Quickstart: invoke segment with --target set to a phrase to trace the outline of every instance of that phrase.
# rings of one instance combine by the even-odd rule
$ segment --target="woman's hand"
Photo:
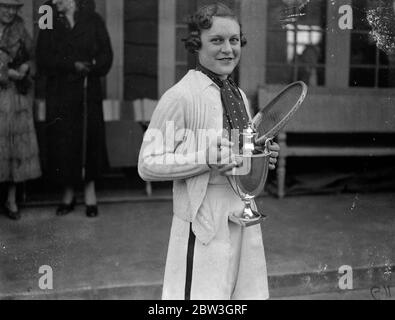
[[[208,165],[211,169],[218,170],[220,174],[226,175],[230,171],[241,164],[237,162],[235,157],[232,152],[232,148],[235,144],[224,138],[218,138],[217,140],[210,144],[206,151],[206,160]]]
[[[274,142],[270,144],[269,145],[269,150],[267,151],[271,152],[269,163],[269,169],[271,170],[275,170],[279,155],[280,150],[280,146],[276,143]]]
[[[88,62],[84,62],[78,61],[74,63],[77,73],[79,73],[85,75],[86,75],[90,72],[91,64]]]
[[[29,64],[25,63],[23,64],[18,68],[18,72],[23,76],[23,78],[28,75],[30,68]]]
[[[263,152],[267,145],[268,150],[271,154],[270,153],[269,165],[269,169],[271,170],[275,170],[276,168],[276,163],[277,165],[280,150],[280,146],[276,143],[272,141],[269,142],[271,143],[267,143],[266,141],[261,142],[263,143],[258,143],[257,146],[257,148]]]
[[[14,81],[22,80],[25,76],[25,74],[23,74],[18,71],[14,69],[8,69],[8,75],[9,79],[13,80]]]

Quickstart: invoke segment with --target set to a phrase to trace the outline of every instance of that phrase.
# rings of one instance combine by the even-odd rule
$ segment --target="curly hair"
[[[185,48],[192,53],[196,53],[201,47],[201,34],[202,30],[207,30],[211,28],[213,24],[213,17],[223,17],[230,18],[236,21],[240,26],[240,30],[243,30],[238,18],[232,10],[227,6],[221,3],[207,5],[202,7],[195,13],[188,18],[188,37],[182,40],[185,44]],[[247,44],[247,40],[241,31],[241,46],[243,47]]]

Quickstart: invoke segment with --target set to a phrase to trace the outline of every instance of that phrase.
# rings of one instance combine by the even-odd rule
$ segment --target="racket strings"
[[[285,125],[300,106],[304,99],[307,93],[307,86],[301,82],[297,82],[290,85],[272,100],[266,107],[262,109],[254,119],[254,124],[258,132],[258,136],[257,140],[274,138]],[[267,178],[270,162],[270,158],[258,158],[251,158],[251,169],[248,175],[242,176],[235,176],[236,184],[243,193],[251,195],[255,195],[265,183]]]
[[[303,87],[300,85],[293,85],[283,92],[278,96],[268,105],[260,112],[260,118],[256,126],[261,136],[263,132],[264,133],[270,133],[268,138],[273,137],[278,134],[278,133],[296,110],[299,101],[303,93]]]

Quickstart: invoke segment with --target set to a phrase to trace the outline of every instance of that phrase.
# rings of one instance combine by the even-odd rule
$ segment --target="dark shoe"
[[[75,210],[76,201],[74,198],[73,201],[69,204],[62,204],[57,208],[56,215],[59,216],[63,216],[67,215]]]
[[[98,208],[95,204],[94,206],[86,206],[86,213],[87,217],[94,218],[98,216]]]
[[[6,216],[12,220],[17,221],[21,219],[21,215],[19,211],[13,211],[10,209],[8,204],[6,204],[5,207],[5,212]]]

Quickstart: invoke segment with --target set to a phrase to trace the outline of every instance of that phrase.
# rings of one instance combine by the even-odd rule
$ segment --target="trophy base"
[[[258,213],[254,212],[254,216],[253,217],[249,217],[237,216],[233,214],[229,216],[229,220],[244,227],[249,227],[254,226],[260,224],[266,220],[268,218],[267,217]]]

